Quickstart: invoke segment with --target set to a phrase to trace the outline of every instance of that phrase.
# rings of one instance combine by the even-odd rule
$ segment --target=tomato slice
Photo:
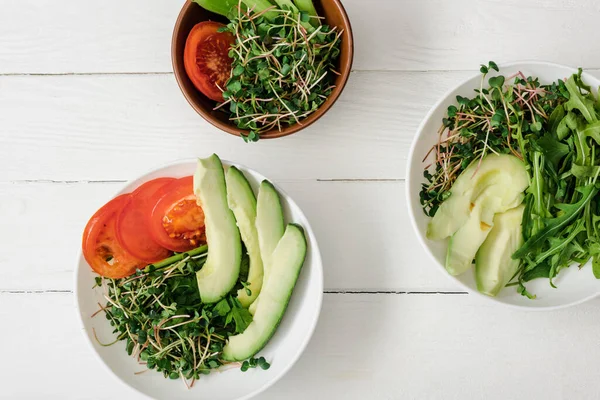
[[[150,232],[154,240],[162,246],[172,251],[183,252],[197,247],[206,242],[203,210],[196,202],[196,197],[193,191],[193,176],[188,176],[174,181],[160,188],[154,196],[156,202],[149,221]]]
[[[220,102],[224,101],[222,90],[230,77],[232,61],[228,54],[231,46],[235,40],[232,34],[228,32],[216,32],[220,28],[225,26],[221,23],[210,21],[205,21],[197,24],[193,27],[188,36],[184,50],[184,66],[187,74],[196,88],[209,98],[215,101]]]
[[[131,195],[129,200],[124,206],[116,221],[116,231],[117,239],[123,248],[133,256],[149,263],[155,262],[166,258],[171,254],[170,250],[165,248],[154,241],[150,233],[148,225],[149,218],[155,203],[151,203],[153,195],[162,187],[176,179],[173,178],[159,178],[145,183],[136,189]]]
[[[124,205],[130,201],[130,194],[125,194],[114,198],[97,211],[88,222],[83,234],[82,247],[84,257],[92,269],[102,276],[116,279],[131,275],[139,268],[145,267],[147,263],[130,255],[119,243],[116,237],[116,220]]]

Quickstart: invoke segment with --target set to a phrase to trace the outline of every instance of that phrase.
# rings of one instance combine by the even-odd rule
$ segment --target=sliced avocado
[[[496,212],[502,212],[513,207],[529,184],[529,178],[523,162],[515,156],[504,154],[489,154],[481,162],[475,161],[462,172],[451,187],[451,196],[443,202],[429,223],[427,230],[427,237],[432,240],[439,240],[450,236],[457,232],[462,225],[466,223],[474,206],[481,198],[492,197],[497,197],[501,200],[497,203],[499,208]]]
[[[240,235],[233,212],[228,208],[226,183],[223,167],[218,155],[214,154],[207,158],[198,160],[198,165],[194,177],[194,191],[198,203],[203,209],[205,216],[206,237],[209,250],[205,264],[196,274],[201,299],[203,303],[213,303],[218,301],[231,291],[238,279],[241,260],[241,242]]]
[[[291,296],[306,255],[307,245],[302,228],[294,224],[288,224],[284,234],[273,253],[271,261],[270,278],[264,282],[262,290],[259,296],[260,301],[257,306],[253,320],[243,333],[229,337],[227,344],[223,347],[223,359],[230,361],[241,361],[252,357],[264,347],[275,332],[285,312]]]
[[[261,289],[263,278],[263,265],[259,246],[257,229],[255,225],[257,208],[257,202],[253,191],[249,183],[242,172],[233,166],[228,169],[226,174],[227,196],[228,204],[234,215],[240,232],[242,241],[245,245],[249,258],[249,269],[247,281],[249,285],[246,287],[251,291],[249,296],[245,288],[238,290],[237,297],[243,307],[249,307],[259,294]]]
[[[502,288],[504,288],[517,271],[520,263],[518,259],[512,259],[511,255],[523,244],[522,229],[521,225],[525,206],[521,205],[505,212],[496,214],[494,218],[494,225],[490,232],[478,251],[475,260],[475,275],[478,290],[482,293],[491,296],[496,296]]]
[[[486,238],[493,225],[493,215],[485,211],[491,201],[484,201],[474,206],[472,211],[465,224],[458,229],[450,238],[447,250],[446,263],[446,269],[452,275],[460,275],[470,268],[472,264],[478,249]]]
[[[447,251],[446,264],[446,268],[451,275],[459,275],[463,273],[471,267],[474,259],[479,248],[486,239],[494,225],[494,215],[497,213],[503,213],[509,208],[513,208],[522,203],[524,196],[521,192],[513,202],[507,205],[502,204],[502,198],[494,196],[483,197],[474,205],[472,210],[466,223],[457,230],[450,238]]]
[[[260,251],[263,263],[263,286],[268,279],[271,265],[272,254],[283,235],[285,228],[283,212],[278,192],[272,184],[266,180],[260,183],[257,202],[256,226]],[[254,314],[260,298],[260,293],[258,297],[250,306],[249,309],[250,313]]]

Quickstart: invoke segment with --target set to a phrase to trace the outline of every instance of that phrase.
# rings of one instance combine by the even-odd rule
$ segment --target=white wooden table
[[[72,294],[74,261],[83,228],[88,218],[123,182],[158,164],[215,152],[259,171],[280,183],[306,212],[320,241],[325,267],[326,292],[320,321],[309,347],[295,367],[261,399],[513,399],[591,399],[600,397],[599,300],[562,311],[535,313],[502,308],[461,292],[433,266],[420,247],[409,224],[404,195],[405,165],[409,146],[419,122],[438,97],[490,59],[501,62],[523,59],[547,60],[587,68],[599,76],[598,26],[600,5],[598,1],[550,0],[457,1],[434,0],[343,0],[353,24],[356,45],[355,68],[344,93],[333,109],[315,125],[291,137],[249,145],[210,126],[187,105],[176,84],[170,66],[170,33],[183,0],[55,0],[0,0],[0,303],[0,399],[137,399],[133,392],[112,378],[94,357],[79,331]]]

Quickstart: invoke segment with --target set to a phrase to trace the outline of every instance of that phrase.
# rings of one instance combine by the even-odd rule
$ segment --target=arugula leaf
[[[575,189],[582,194],[582,198],[577,202],[573,204],[556,204],[555,206],[563,212],[561,216],[554,218],[544,219],[545,227],[527,240],[512,256],[513,259],[519,259],[524,257],[532,251],[542,246],[547,239],[558,232],[580,214],[586,205],[598,191],[594,184]]]
[[[559,237],[555,237],[549,240],[551,248],[539,255],[537,259],[542,259],[551,254],[552,256],[550,263],[551,267],[549,275],[551,285],[555,287],[552,280],[562,268],[567,266],[571,263],[570,259],[573,253],[577,251],[577,247],[572,245],[579,233],[585,231],[585,225],[584,220],[580,219],[573,225],[568,226]],[[568,234],[568,236],[563,239],[564,234]]]
[[[592,269],[594,276],[596,279],[600,279],[600,252],[596,253],[592,256]]]
[[[547,159],[552,163],[555,168],[557,167],[562,158],[570,152],[569,146],[563,143],[556,139],[550,134],[546,134],[541,138],[536,141],[537,145],[542,149]]]
[[[566,113],[563,105],[558,105],[553,111],[550,116],[548,120],[547,127],[548,125],[548,130],[552,135],[557,136],[557,131],[558,127],[564,118]]]
[[[523,273],[522,278],[523,281],[526,282],[539,278],[549,278],[551,266],[548,262],[543,262],[538,264],[533,268]]]
[[[530,299],[535,299],[536,297],[536,295],[530,293],[522,283],[523,282],[519,281],[517,289],[518,293],[529,298]]]
[[[593,139],[598,144],[600,144],[600,121],[598,121],[589,124],[582,129],[581,132],[585,137],[589,137]]]
[[[579,179],[584,180],[588,178],[593,177],[600,175],[600,166],[589,166],[579,165],[574,162],[571,166],[571,171],[572,175]]]
[[[552,237],[548,239],[550,245],[549,249],[542,252],[535,258],[534,263],[538,264],[546,259],[551,256],[562,251],[566,247],[574,240],[577,235],[581,232],[585,230],[584,221],[582,220],[578,220],[576,225],[567,227],[566,231],[571,231],[566,238],[558,237]]]
[[[591,86],[588,85],[583,82],[582,77],[582,72],[583,72],[582,68],[578,68],[578,73],[573,75],[574,80],[578,87],[587,91],[587,92],[591,92]]]
[[[575,79],[575,76],[573,75],[566,81],[565,85],[568,91],[570,96],[569,100],[565,103],[565,107],[570,111],[574,109],[579,110],[588,123],[594,122],[598,120],[594,106],[594,101],[582,95],[578,86]]]
[[[573,111],[569,111],[560,122],[557,128],[556,132],[559,140],[563,140],[568,137],[571,132],[571,130],[575,130],[577,126],[577,116]]]
[[[596,279],[600,279],[600,243],[595,239],[593,239],[588,248],[589,253],[592,257],[592,270],[594,275]]]

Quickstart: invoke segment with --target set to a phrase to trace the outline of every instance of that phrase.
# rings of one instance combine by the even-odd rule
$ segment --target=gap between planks
[[[323,294],[346,295],[467,295],[467,292],[455,291],[404,291],[382,290],[373,291],[369,290],[325,290]],[[0,289],[0,295],[5,294],[73,294],[73,290],[63,289],[65,290],[54,290],[50,289],[42,290],[4,290]]]
[[[160,71],[156,72],[79,72],[33,73],[22,73],[16,72],[0,73],[0,77],[25,77],[29,76],[36,77],[51,77],[74,76],[120,76],[143,75],[173,75],[173,71]],[[353,69],[350,73],[397,73],[418,74],[441,73],[477,73],[478,69],[399,69]],[[600,70],[600,66],[584,67],[585,72],[595,72]]]
[[[30,76],[41,77],[82,76],[118,76],[141,75],[173,75],[173,71],[160,71],[158,72],[67,72],[45,73],[41,72],[35,73],[22,73],[16,72],[0,73],[0,77],[9,77]],[[373,69],[353,69],[350,73],[416,73],[420,74],[433,73],[473,72],[477,72],[477,69],[457,70],[419,70]],[[594,69],[596,68],[586,68],[586,70]]]
[[[7,183],[16,185],[23,184],[63,184],[67,185],[80,184],[121,184],[126,183],[129,181],[120,179],[108,180],[61,180],[39,179],[40,180],[32,179],[27,179],[23,180],[12,180],[4,182],[0,181],[0,184]],[[404,182],[406,178],[317,178],[313,180],[319,182],[350,182],[348,183],[357,182]],[[308,179],[305,181],[313,181],[312,179]],[[287,181],[284,179],[280,179],[280,181]],[[294,179],[295,182],[301,179]]]

